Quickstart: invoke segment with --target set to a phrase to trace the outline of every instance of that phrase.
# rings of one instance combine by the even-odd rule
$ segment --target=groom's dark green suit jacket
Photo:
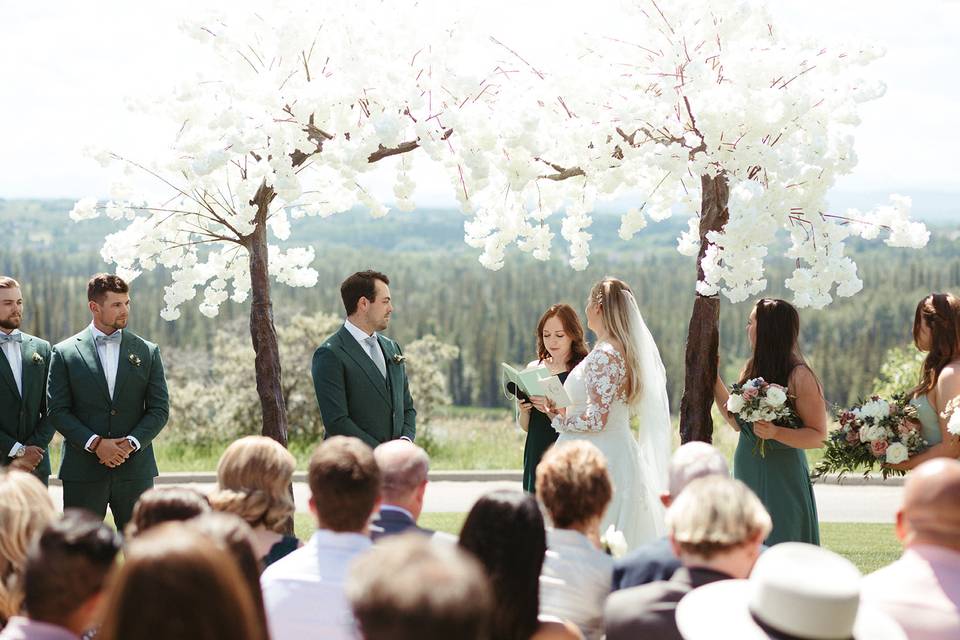
[[[55,346],[52,353],[48,385],[48,404],[49,418],[66,440],[59,477],[65,481],[90,482],[113,478],[119,480],[147,479],[159,475],[151,443],[166,423],[168,416],[168,395],[159,348],[125,329],[122,333],[118,366],[112,400],[91,330],[87,329]],[[119,467],[111,469],[99,463],[97,456],[85,450],[85,445],[94,434],[108,439],[134,436],[141,446]]]
[[[15,379],[7,358],[0,352],[0,427],[0,466],[12,462],[8,455],[16,442],[29,446],[37,446],[45,450],[43,458],[33,473],[45,481],[51,472],[49,454],[47,449],[54,432],[53,424],[47,419],[46,384],[51,352],[50,344],[46,341],[22,332],[20,347],[22,362],[22,394],[18,391]]]
[[[384,442],[402,437],[414,439],[416,431],[416,412],[410,392],[401,350],[397,343],[379,334],[378,339],[385,358],[387,373],[386,380],[368,354],[344,326],[321,345],[313,355],[312,372],[315,390],[325,430],[325,436],[342,435],[359,438],[372,447]]]

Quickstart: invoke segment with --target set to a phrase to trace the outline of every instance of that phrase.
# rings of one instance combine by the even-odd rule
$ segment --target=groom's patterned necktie
[[[377,336],[375,334],[364,339],[368,353],[371,358],[383,377],[386,378],[386,366],[384,356],[377,340]]]

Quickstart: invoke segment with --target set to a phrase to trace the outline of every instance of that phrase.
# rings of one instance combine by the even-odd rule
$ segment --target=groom
[[[327,438],[336,435],[352,436],[360,439],[371,447],[387,441],[402,438],[414,440],[416,428],[416,413],[410,393],[401,349],[397,343],[376,332],[387,329],[393,309],[388,278],[385,274],[369,270],[352,274],[341,285],[341,295],[347,316],[344,326],[317,349],[313,357],[312,372],[315,390]]]

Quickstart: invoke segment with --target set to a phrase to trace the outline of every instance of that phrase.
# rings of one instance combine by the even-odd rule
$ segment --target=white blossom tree
[[[621,234],[625,239],[682,206],[689,213],[689,230],[678,239],[681,252],[697,256],[697,296],[689,327],[681,427],[684,439],[710,439],[710,407],[716,368],[720,292],[737,302],[764,290],[763,263],[779,232],[788,234],[797,268],[787,283],[798,305],[819,307],[861,289],[854,262],[844,255],[844,240],[852,234],[870,238],[885,230],[890,246],[923,246],[929,234],[909,217],[909,198],[893,197],[890,205],[867,212],[830,212],[825,206],[827,190],[856,164],[853,143],[858,105],[883,95],[882,85],[859,78],[861,67],[881,54],[874,47],[821,45],[792,37],[759,4],[734,0],[648,0],[590,5],[606,19],[597,32],[545,45],[511,41],[498,32],[477,38],[459,4],[359,2],[285,3],[260,16],[237,11],[185,25],[212,55],[197,77],[159,106],[183,124],[169,154],[148,163],[117,153],[103,158],[151,174],[170,188],[170,198],[147,202],[119,184],[109,203],[83,199],[71,212],[76,220],[104,214],[130,223],[106,239],[102,256],[129,276],[162,265],[172,272],[163,317],[175,320],[179,306],[203,291],[200,311],[213,316],[228,297],[240,302],[252,294],[251,329],[265,433],[284,443],[286,427],[269,280],[305,287],[316,281],[312,248],[280,248],[268,240],[288,240],[291,219],[339,212],[359,204],[382,216],[387,211],[365,186],[364,177],[377,162],[393,162],[396,208],[413,209],[411,165],[415,154],[441,165],[468,219],[465,241],[481,250],[480,261],[486,268],[499,269],[511,244],[547,260],[554,237],[548,218],[559,213],[573,269],[587,267],[590,214],[599,200],[640,193],[642,203],[622,216]]]

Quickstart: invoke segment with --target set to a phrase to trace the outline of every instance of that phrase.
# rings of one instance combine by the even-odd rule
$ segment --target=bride
[[[564,385],[574,404],[564,410],[547,405],[541,397],[532,400],[552,418],[552,426],[560,433],[558,444],[571,439],[587,439],[599,448],[606,456],[614,487],[613,498],[604,516],[601,531],[612,525],[623,533],[630,548],[655,540],[665,534],[660,494],[666,487],[667,468],[671,447],[671,427],[664,368],[656,345],[643,320],[630,287],[620,279],[607,277],[593,287],[586,307],[587,325],[598,336],[598,342],[580,364],[571,371]],[[640,430],[639,443],[631,428],[631,415],[638,418]]]

